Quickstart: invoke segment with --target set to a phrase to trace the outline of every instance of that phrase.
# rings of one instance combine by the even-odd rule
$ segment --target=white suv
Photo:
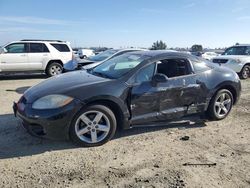
[[[226,49],[224,53],[220,56],[216,57],[212,59],[213,62],[232,69],[233,70],[238,73],[241,79],[246,79],[250,77],[250,45],[236,45]]]
[[[59,74],[63,72],[63,64],[67,63],[73,59],[73,52],[71,48],[67,42],[60,41],[56,40],[20,40],[22,41],[17,41],[9,43],[3,47],[0,52],[0,73],[26,72],[36,72],[34,71],[45,72],[49,76],[53,76]]]

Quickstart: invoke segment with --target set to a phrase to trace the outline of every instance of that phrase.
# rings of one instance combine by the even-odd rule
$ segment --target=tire
[[[85,55],[81,56],[80,55],[80,59],[86,59],[88,57]]]
[[[240,78],[242,79],[246,79],[250,77],[250,65],[245,65],[242,69],[240,73],[239,74]]]
[[[69,136],[72,142],[79,146],[84,147],[93,147],[102,145],[109,141],[111,139],[112,139],[116,131],[117,123],[116,118],[114,114],[108,107],[101,105],[91,105],[93,106],[89,106],[85,109],[80,111],[76,116],[72,122],[69,129]]]
[[[207,112],[208,117],[212,120],[221,120],[227,117],[231,110],[233,105],[233,96],[231,92],[229,90],[225,89],[221,89],[213,96],[210,102]]]
[[[49,77],[58,75],[62,73],[63,72],[63,68],[61,64],[56,62],[54,62],[50,64],[46,69],[46,73]]]

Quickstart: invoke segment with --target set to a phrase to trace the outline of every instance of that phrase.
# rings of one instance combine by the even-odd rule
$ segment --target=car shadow
[[[32,86],[23,86],[25,87],[20,87],[14,90],[10,89],[8,89],[5,91],[11,92],[15,92],[19,94],[23,94],[26,90],[30,88]]]
[[[15,118],[13,114],[8,114],[4,115],[0,115],[0,159],[4,159],[29,156],[43,153],[53,151],[63,150],[79,148],[73,144],[69,141],[60,141],[45,139],[37,138],[29,135],[23,127],[19,125],[17,118]],[[202,127],[206,126],[205,122],[199,122],[199,123],[191,125],[187,123],[169,123],[165,125],[167,126],[147,127],[135,128],[121,131],[121,130],[118,131],[113,139],[119,139],[125,137],[129,137],[134,135],[138,135],[149,132],[153,132],[162,130],[166,130],[170,128],[174,128],[185,129]]]
[[[45,74],[37,73],[33,73],[35,74],[0,74],[0,80],[19,80],[34,79],[45,79],[49,77]]]
[[[198,120],[198,121],[191,124],[188,122],[171,122],[161,125],[157,126],[153,126],[149,127],[147,126],[135,127],[127,130],[123,130],[119,129],[113,139],[118,139],[122,137],[127,137],[146,133],[159,131],[163,130],[167,130],[172,128],[176,128],[181,130],[188,129],[199,128],[207,126],[205,120]]]

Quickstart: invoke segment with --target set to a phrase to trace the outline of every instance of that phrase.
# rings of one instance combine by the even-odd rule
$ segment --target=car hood
[[[77,70],[79,66],[78,66],[79,64],[83,66],[86,65],[84,66],[91,64],[96,63],[98,62],[87,60],[72,60],[70,61],[63,65],[65,66],[63,67],[65,72]]]
[[[89,86],[95,84],[97,84],[103,82],[107,82],[111,80],[109,79],[100,77],[90,74],[85,71],[73,71],[75,72],[71,72],[56,76],[55,76],[44,81],[32,87],[25,92],[24,95],[27,101],[27,103],[31,103],[39,98],[47,95],[56,94],[62,94],[67,95],[68,91],[69,91],[76,88],[84,86]]]
[[[83,59],[85,60],[79,60],[78,64],[79,63],[81,64],[85,64],[94,63],[98,61],[94,61],[87,59]]]
[[[103,62],[97,62],[83,66],[83,69],[89,69],[93,68],[102,63]]]

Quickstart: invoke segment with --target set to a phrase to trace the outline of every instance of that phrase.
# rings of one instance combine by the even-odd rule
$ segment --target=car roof
[[[26,40],[13,41],[8,44],[13,43],[53,43],[64,44],[68,44],[70,43],[66,41],[54,40],[28,40],[24,39]]]
[[[118,52],[127,51],[146,51],[146,49],[134,48],[126,48],[124,49],[111,49],[109,50],[114,50]]]
[[[241,44],[232,46],[233,47],[241,47],[250,46],[250,44]]]
[[[129,52],[129,53],[133,54],[137,54],[149,56],[151,57],[163,55],[172,56],[190,57],[194,57],[195,56],[186,53],[174,51],[166,50],[148,50],[150,51],[145,51]]]

